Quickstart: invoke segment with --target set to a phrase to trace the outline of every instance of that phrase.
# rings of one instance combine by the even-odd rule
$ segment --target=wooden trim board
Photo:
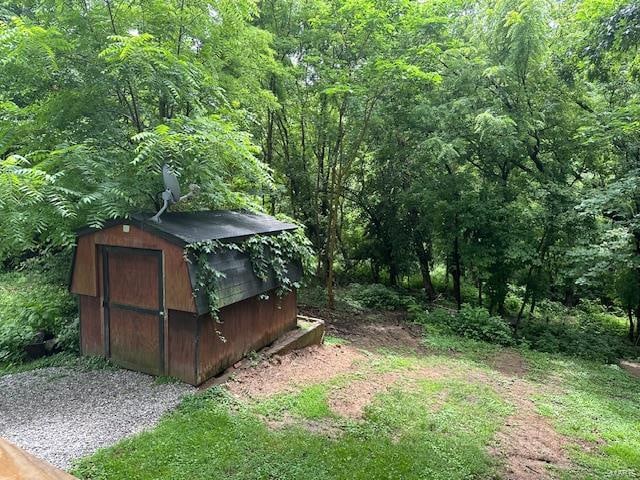
[[[34,456],[5,440],[0,437],[0,480],[77,480],[77,478],[61,470]]]

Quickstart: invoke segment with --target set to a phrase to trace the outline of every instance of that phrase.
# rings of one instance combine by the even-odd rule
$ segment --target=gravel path
[[[157,385],[153,377],[135,372],[123,370],[79,370],[66,367],[54,367],[0,377],[0,435],[37,456],[63,469],[69,468],[73,460],[90,454],[102,447],[110,446],[125,437],[138,433],[155,425],[163,413],[177,406],[184,395],[196,389],[182,383]]]

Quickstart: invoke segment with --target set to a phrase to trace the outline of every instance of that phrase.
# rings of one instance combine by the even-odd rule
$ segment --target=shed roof
[[[182,248],[191,243],[212,240],[226,240],[230,241],[243,239],[253,235],[275,233],[298,228],[295,224],[282,222],[268,215],[233,211],[201,211],[197,212],[167,212],[161,216],[161,223],[156,223],[150,219],[152,215],[147,213],[135,214],[128,219],[117,219],[105,223],[104,228],[125,224],[129,224],[156,235]],[[220,307],[262,294],[277,287],[278,283],[272,271],[264,281],[255,276],[250,257],[247,253],[234,250],[224,250],[217,253],[208,255],[208,262],[222,275],[218,280],[216,289]],[[197,314],[203,314],[210,311],[205,291],[197,291],[194,287],[198,282],[199,268],[195,262],[190,261],[187,265],[192,289],[194,294]],[[289,279],[294,283],[302,278],[302,268],[298,261],[286,266]],[[94,233],[99,229],[86,228],[77,232],[78,236]]]
[[[118,219],[107,223],[106,227],[121,224],[130,223],[143,229],[159,235],[172,242],[182,246],[192,243],[210,240],[227,240],[246,237],[252,235],[273,233],[297,228],[296,224],[282,222],[268,215],[233,211],[200,211],[196,212],[167,212],[161,216],[161,224],[150,220],[151,214],[135,214],[129,219]],[[79,236],[94,232],[96,229],[88,228],[78,232]]]

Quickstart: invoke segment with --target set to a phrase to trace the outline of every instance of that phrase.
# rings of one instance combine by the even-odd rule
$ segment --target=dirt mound
[[[374,351],[381,348],[409,351],[415,354],[428,353],[421,345],[422,331],[419,327],[406,324],[402,313],[390,312],[375,315],[343,313],[308,308],[303,310],[305,314],[326,319],[328,334],[349,340],[348,346],[330,345],[315,347],[274,358],[254,368],[239,370],[227,385],[231,392],[240,397],[265,397],[278,393],[295,391],[300,385],[324,382],[342,374],[357,372],[367,373],[366,377],[357,379],[330,393],[328,400],[330,408],[340,416],[356,420],[362,418],[365,410],[377,394],[385,393],[395,386],[410,388],[412,383],[425,378],[458,378],[491,386],[497,393],[515,406],[516,410],[506,421],[505,425],[497,435],[490,454],[504,462],[503,477],[512,480],[535,480],[552,478],[553,469],[566,470],[572,466],[563,449],[569,441],[554,430],[548,420],[537,413],[531,398],[542,388],[525,380],[528,368],[526,361],[514,350],[506,349],[494,356],[489,363],[496,372],[469,371],[461,375],[444,365],[387,373],[366,372],[365,360],[371,356],[362,350]],[[335,439],[341,434],[341,429],[331,421],[302,421],[302,427]],[[271,428],[281,428],[294,423],[301,426],[300,420],[286,417],[277,421],[265,420]],[[443,397],[435,399],[432,409],[437,410],[447,399]]]
[[[415,383],[420,380],[430,379],[430,380],[444,378],[451,374],[450,369],[444,366],[426,367],[413,370],[397,372],[391,372],[380,374],[369,374],[365,379],[353,381],[346,386],[332,392],[329,398],[329,407],[336,413],[341,416],[353,419],[361,419],[365,409],[373,400],[376,395],[384,393],[395,387],[400,387],[404,390],[409,390],[415,387]],[[431,411],[437,411],[444,402],[445,398],[441,395],[431,407]]]
[[[300,310],[307,316],[322,318],[326,321],[328,335],[336,336],[347,340],[355,346],[366,349],[377,349],[381,348],[409,350],[420,353],[427,352],[422,345],[422,327],[407,323],[405,312],[361,313],[356,312],[347,314],[343,312],[337,312],[321,308],[304,307]]]

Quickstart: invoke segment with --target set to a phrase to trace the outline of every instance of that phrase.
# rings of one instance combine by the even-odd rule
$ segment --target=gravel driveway
[[[73,460],[91,454],[100,448],[114,444],[119,440],[154,426],[163,413],[177,406],[184,395],[196,389],[183,383],[156,385],[153,377],[135,372],[123,370],[84,370],[65,367],[54,367],[0,377],[0,435],[37,456],[63,469],[68,468]]]

